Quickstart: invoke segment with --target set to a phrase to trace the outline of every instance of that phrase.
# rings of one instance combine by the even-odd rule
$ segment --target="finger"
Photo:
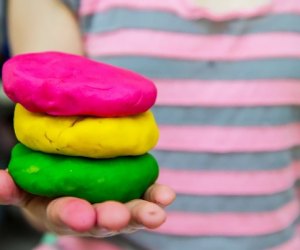
[[[176,197],[176,195],[174,191],[169,187],[164,185],[159,184],[155,184],[148,188],[148,189],[145,194],[144,197],[145,200],[152,202],[164,207],[169,205],[173,202]]]
[[[147,228],[153,229],[159,227],[166,219],[166,215],[165,211],[161,207],[156,204],[143,200],[134,200],[126,204],[131,214],[131,220],[130,225],[136,229],[137,225],[143,226]]]
[[[69,229],[75,232],[85,232],[91,230],[96,224],[96,212],[94,208],[91,204],[84,200],[78,198],[70,197],[59,198],[54,200],[50,202],[46,209],[47,218],[49,222],[48,223],[48,227],[53,228],[54,231],[61,231],[58,233],[70,233]]]
[[[103,232],[108,231],[118,231],[127,226],[129,223],[131,216],[129,211],[127,207],[123,204],[118,202],[112,201],[107,201],[107,202],[96,204],[94,206],[96,210],[97,216],[97,224],[98,228],[101,228]]]
[[[0,204],[5,205],[15,205],[20,203],[22,198],[24,194],[21,190],[17,187],[12,178],[8,172],[4,170],[0,170]]]

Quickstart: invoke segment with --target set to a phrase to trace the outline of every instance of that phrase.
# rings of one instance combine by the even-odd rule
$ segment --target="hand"
[[[109,201],[96,204],[92,204],[82,199],[71,197],[67,197],[52,199],[41,197],[31,195],[19,189],[14,183],[8,172],[4,170],[0,170],[0,204],[15,205],[21,207],[24,213],[31,223],[40,229],[63,235],[92,236],[90,237],[106,237],[121,233],[130,233],[143,228],[153,229],[159,227],[166,219],[166,214],[163,208],[171,203],[175,198],[175,193],[167,186],[156,184],[152,185],[146,192],[143,200],[137,199],[124,204],[113,201]]]

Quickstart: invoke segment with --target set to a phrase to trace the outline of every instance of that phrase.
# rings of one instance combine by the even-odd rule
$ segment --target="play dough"
[[[158,139],[158,128],[150,110],[146,112],[135,116],[112,118],[85,117],[81,116],[61,117],[52,117],[42,113],[37,113],[29,112],[18,103],[15,110],[14,125],[16,135],[19,141],[32,149],[50,153],[97,158],[105,158],[128,155],[138,155],[143,154],[154,147]]]
[[[80,157],[69,157],[38,152],[31,150],[21,144],[17,144],[13,150],[11,160],[9,166],[9,172],[20,187],[30,193],[37,195],[50,197],[71,196],[82,198],[94,203],[110,200],[125,202],[135,199],[140,198],[146,190],[156,179],[158,175],[158,168],[156,160],[149,154],[132,157],[120,157],[112,159],[105,159],[99,160]]]
[[[3,83],[6,94],[16,103],[20,103],[28,110],[34,112],[41,112],[56,116],[91,115],[89,116],[109,117],[135,115],[146,111],[155,103],[157,92],[153,82],[137,74],[130,71],[105,64],[99,63],[80,56],[56,52],[44,52],[19,55],[14,57],[6,62],[3,68]]]
[[[159,135],[158,127],[150,109],[156,100],[156,88],[151,81],[135,73],[119,68],[96,62],[80,56],[57,52],[43,52],[39,53],[24,54],[8,59],[3,68],[3,75],[4,87],[7,94],[16,104],[14,118],[14,125],[15,133],[19,142],[13,150],[8,170],[17,185],[22,189],[32,194],[52,198],[70,196],[81,198],[93,203],[111,200],[123,202],[141,198],[148,187],[154,183],[158,176],[159,171],[157,163],[154,157],[147,153],[156,145]]]

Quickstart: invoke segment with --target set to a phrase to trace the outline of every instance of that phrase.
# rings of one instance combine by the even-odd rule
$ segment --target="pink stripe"
[[[100,250],[98,249],[105,250],[122,250],[119,247],[103,240],[95,239],[89,239],[77,237],[67,236],[60,236],[58,239],[58,243],[61,249],[68,250]]]
[[[170,186],[178,193],[186,194],[203,195],[267,195],[281,192],[293,187],[296,180],[295,172],[300,169],[300,161],[285,168],[277,170],[259,171],[208,171],[176,170],[162,167],[160,171],[159,182]]]
[[[145,9],[150,10],[165,11],[174,13],[182,17],[192,19],[201,18],[205,17],[214,20],[226,20],[234,18],[243,17],[249,17],[257,15],[262,15],[265,13],[275,14],[282,13],[300,13],[300,4],[298,0],[285,0],[283,5],[281,0],[271,0],[271,4],[264,5],[258,8],[237,12],[233,12],[221,14],[216,14],[195,5],[192,0],[167,0],[163,1],[157,0],[145,0],[141,1],[133,0],[84,0],[81,5],[80,12],[81,15],[86,15],[98,12],[102,12],[117,7],[141,10]]]
[[[299,205],[297,201],[294,201],[279,209],[271,212],[251,213],[238,213],[230,214],[232,213],[216,214],[198,214],[175,212],[171,212],[168,214],[167,221],[159,228],[154,231],[161,233],[175,234],[195,236],[203,235],[207,236],[211,235],[234,236],[253,236],[274,233],[284,229],[293,223],[299,214]]]
[[[233,81],[203,81],[185,80],[181,81],[169,80],[155,80],[158,91],[158,98],[156,104],[161,105],[188,106],[254,106],[289,105],[300,105],[300,80],[277,80]]]
[[[181,59],[204,60],[237,60],[263,58],[286,57],[300,57],[300,35],[293,33],[276,33],[254,34],[243,36],[217,35],[211,36],[192,35],[149,30],[123,30],[101,34],[89,34],[85,40],[85,45],[87,52],[90,56],[123,55],[139,55],[155,57],[160,57]]]
[[[268,127],[214,127],[212,126],[208,127],[204,126],[200,127],[192,126],[174,126],[160,125],[160,139],[156,148],[162,150],[190,151],[197,152],[234,152],[253,152],[281,150],[295,146],[300,145],[300,124],[291,124],[287,125]]]
[[[299,0],[288,0],[284,1],[284,5],[282,1],[283,0],[273,0],[273,3],[272,10],[271,10],[273,14],[288,13],[292,13],[299,14],[300,12],[300,4]]]
[[[144,0],[142,1],[132,0],[85,0],[81,2],[80,13],[82,15],[88,15],[93,13],[106,11],[113,8],[126,8],[140,10],[152,10],[172,12],[177,14],[181,16],[186,16],[190,10],[189,6],[186,0],[167,0],[163,1],[155,0]]]

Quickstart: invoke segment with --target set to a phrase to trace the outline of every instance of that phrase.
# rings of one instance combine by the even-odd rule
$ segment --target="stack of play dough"
[[[58,52],[46,52],[20,55],[8,60],[3,68],[3,79],[5,92],[16,104],[14,123],[16,136],[20,142],[13,150],[9,167],[9,171],[17,185],[28,192],[37,195],[50,197],[73,196],[85,199],[93,203],[109,200],[115,200],[124,202],[141,197],[147,188],[158,178],[158,168],[156,160],[147,152],[154,147],[158,139],[158,129],[154,118],[150,110],[156,99],[156,89],[153,83],[147,79],[130,71],[92,61],[82,57]]]

